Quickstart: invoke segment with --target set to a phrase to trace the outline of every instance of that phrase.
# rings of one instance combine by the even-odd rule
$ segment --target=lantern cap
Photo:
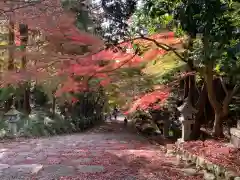
[[[21,114],[19,111],[18,112],[14,106],[11,106],[10,110],[6,113],[3,115],[10,116],[15,116]]]
[[[185,99],[183,104],[177,108],[178,110],[179,111],[183,113],[189,114],[196,113],[199,111],[194,108],[189,100],[189,98],[187,98]]]

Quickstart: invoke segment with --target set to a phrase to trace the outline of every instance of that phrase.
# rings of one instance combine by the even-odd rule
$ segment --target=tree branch
[[[237,84],[236,84],[233,89],[232,91],[228,92],[227,93],[224,99],[223,103],[223,107],[225,110],[226,106],[227,108],[230,103],[232,99],[232,98],[237,91],[239,90],[240,86]]]
[[[88,83],[92,78],[94,78],[95,75],[99,73],[110,73],[114,71],[119,69],[125,65],[134,58],[137,54],[137,52],[135,52],[135,54],[130,58],[123,63],[117,67],[110,70],[97,71],[92,74],[87,80]]]
[[[157,40],[142,36],[142,37],[139,38],[150,41],[154,43],[160,48],[161,48],[166,51],[171,51],[184,62],[187,63],[187,59],[186,61],[184,57],[183,57],[176,51],[177,49],[172,47],[168,45],[163,43],[159,43]]]
[[[140,37],[133,38],[129,40],[125,41],[122,42],[117,45],[120,45],[127,42],[137,40],[142,40],[140,39],[146,40],[152,42],[157,46],[162,49],[166,51],[172,51],[176,56],[180,58],[180,60],[181,60],[186,63],[188,63],[188,61],[176,51],[177,49],[170,46],[164,43],[161,43],[154,39],[149,38],[142,35],[140,35]]]
[[[226,85],[223,80],[222,77],[219,78],[221,82],[221,84],[225,92],[225,93],[227,97],[228,92],[226,86]]]
[[[136,52],[133,56],[121,64],[117,67],[110,70],[97,71],[94,73],[95,75],[99,73],[110,73],[114,71],[119,69],[125,65],[134,58],[137,54]]]
[[[213,63],[214,62],[210,61],[209,62],[205,68],[204,78],[206,83],[207,90],[208,96],[209,101],[215,112],[215,113],[217,112],[221,112],[222,110],[222,105],[217,101],[216,96],[213,85],[213,76],[214,78],[213,71]]]

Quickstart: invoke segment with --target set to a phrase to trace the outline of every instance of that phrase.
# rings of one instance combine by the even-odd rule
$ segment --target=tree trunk
[[[28,41],[28,26],[24,24],[19,24],[19,28],[21,44],[21,50],[23,54],[22,53],[21,64],[21,70],[25,70],[26,68],[27,61],[26,58],[26,48]],[[24,93],[23,107],[24,111],[28,114],[30,114],[31,110],[30,101],[30,90],[29,83],[26,83],[23,85]]]
[[[222,113],[220,112],[215,112],[215,116],[213,129],[213,133],[215,137],[221,137],[225,136],[223,134],[223,120]]]
[[[195,107],[198,111],[196,115],[195,122],[194,127],[193,125],[193,130],[191,135],[191,139],[196,139],[200,137],[200,130],[202,122],[203,117],[204,119],[204,114],[205,106],[207,101],[207,97],[206,84],[203,84],[200,95],[199,96],[198,100],[195,106]]]
[[[216,137],[222,137],[223,133],[223,126],[222,119],[224,115],[223,116],[223,111],[222,106],[217,100],[215,91],[213,87],[213,62],[211,61],[210,60],[206,67],[205,72],[205,79],[207,87],[208,97],[209,100],[212,107],[213,107],[215,115],[214,119],[213,134]]]
[[[184,98],[185,100],[188,96],[189,98],[189,93],[192,93],[190,92],[189,92],[191,87],[191,77],[189,76],[187,76],[184,81],[185,85],[184,83]],[[193,62],[189,57],[188,52],[185,56],[185,57],[188,61],[187,62],[188,68],[187,72],[191,72],[193,69]],[[189,38],[186,45],[186,49],[192,49],[193,45],[193,40],[192,36],[189,36]]]
[[[189,76],[187,76],[186,78],[185,76],[184,83],[184,94],[183,99],[186,99],[188,97],[189,91]]]
[[[9,26],[8,43],[10,48],[8,50],[8,62],[7,67],[8,65],[8,70],[10,71],[14,70],[14,41],[15,37],[14,30],[14,23],[10,18],[9,22]],[[10,109],[10,108],[13,104],[13,100],[12,98],[14,97],[12,97],[7,100],[6,99],[5,105],[5,109],[4,107],[5,111],[11,110]]]
[[[188,97],[192,105],[194,106],[196,101],[196,88],[195,79],[195,75],[190,75],[189,78],[189,90]]]
[[[56,117],[55,116],[56,102],[56,98],[54,94],[53,95],[52,108],[52,118]]]
[[[23,86],[25,87],[24,96],[24,111],[28,114],[32,113],[31,112],[30,99],[30,91],[29,84],[27,83]]]
[[[14,30],[14,24],[10,19],[9,26],[9,39],[8,37],[9,43],[8,41],[10,48],[8,50],[9,55],[8,62],[8,70],[14,70],[14,46],[13,48],[14,44],[15,37]]]

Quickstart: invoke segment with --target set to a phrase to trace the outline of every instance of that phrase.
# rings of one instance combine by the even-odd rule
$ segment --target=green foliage
[[[113,79],[113,83],[112,83],[107,87],[105,88],[108,101],[109,105],[112,109],[115,105],[122,106],[126,105],[129,102],[131,102],[133,97],[139,94],[141,94],[150,90],[153,86],[152,76],[143,73],[142,70],[145,66],[146,65],[142,63],[140,67],[128,67],[119,69],[115,71],[111,78]]]
[[[106,99],[106,96],[103,88],[101,87],[94,91],[88,91],[75,94],[72,95],[79,100],[78,102],[74,104],[71,108],[71,115],[70,115],[72,119],[86,118],[89,119],[97,119],[101,120],[103,119],[104,107]]]
[[[22,116],[20,121],[18,123],[18,131],[21,136],[35,137],[44,136],[48,136],[67,133],[80,132],[87,129],[92,127],[103,121],[104,106],[105,102],[105,97],[103,89],[98,89],[98,91],[88,92],[84,92],[76,94],[70,95],[75,97],[80,100],[73,105],[71,104],[65,104],[62,109],[68,108],[68,111],[62,114],[56,110],[54,118],[52,112],[47,112],[46,107],[47,95],[43,93],[43,88],[39,86],[36,86],[34,91],[34,97],[37,104],[41,106],[41,108],[34,108],[29,116]],[[0,133],[2,133],[2,136],[7,136],[8,128],[5,120],[2,120],[0,124]]]
[[[93,23],[89,15],[89,13],[87,9],[81,1],[75,0],[62,0],[63,7],[67,10],[71,11],[75,13],[76,13],[76,26],[80,29],[88,32],[89,31],[89,27],[92,27],[93,25]]]
[[[138,110],[137,111],[130,115],[131,120],[132,119],[136,119],[147,120],[152,119],[152,116],[148,113],[144,111]]]
[[[40,86],[36,86],[34,89],[33,94],[34,100],[36,104],[41,106],[46,105],[47,101],[48,101],[48,97],[44,91],[44,89]]]
[[[0,91],[0,101],[2,101],[2,102],[7,100],[7,99],[11,98],[14,93],[15,95],[16,89],[14,87],[10,86],[9,87],[1,88]]]
[[[215,61],[222,58],[227,50],[231,45],[231,41],[236,37],[235,31],[236,29],[235,22],[235,18],[232,17],[232,12],[233,10],[230,5],[226,2],[222,2],[218,0],[212,1],[198,1],[194,2],[182,3],[182,5],[179,9],[178,13],[176,17],[179,19],[184,30],[190,35],[194,37],[198,34],[202,34],[199,38],[203,45],[198,48],[199,53],[197,54],[199,55],[198,59],[203,61],[203,64],[207,64],[210,61]],[[193,16],[186,15],[191,13]]]
[[[36,114],[32,117],[28,118],[23,121],[28,122],[22,127],[20,132],[22,136],[36,137],[43,136],[48,136],[66,133],[70,133],[73,132],[74,128],[74,125],[69,121],[62,118],[61,116],[57,115],[56,116],[54,119],[50,119],[45,113],[45,117],[40,114]]]
[[[183,31],[180,30],[182,29],[178,27],[178,23],[176,22],[174,18],[173,13],[175,9],[178,4],[178,0],[173,0],[169,1],[165,0],[147,0],[149,1],[144,1],[143,5],[134,13],[133,18],[133,23],[131,29],[134,32],[141,32],[141,30],[147,30],[148,34],[152,34],[167,30],[176,31],[178,35],[183,35]]]
[[[169,53],[163,56],[164,57],[159,56],[157,59],[153,60],[154,64],[151,62],[147,64],[145,70],[144,68],[144,73],[151,75],[154,84],[165,84],[170,82],[175,78],[174,75],[178,72],[182,71],[185,67],[185,63],[184,63],[173,53]]]
[[[140,76],[142,75],[141,68],[137,67],[124,67],[126,68],[122,68],[115,71],[121,78],[126,78],[124,79],[130,78],[136,76]]]
[[[239,9],[240,5],[239,1],[203,0],[198,1],[186,0],[187,1],[179,0],[172,0],[168,1],[164,0],[148,0],[143,3],[142,7],[134,14],[133,22],[133,28],[138,31],[144,27],[148,29],[149,34],[159,32],[163,29],[169,29],[175,31],[178,36],[187,35],[187,40],[193,41],[193,46],[189,46],[185,53],[185,58],[188,60],[193,60],[195,67],[199,70],[200,74],[204,73],[203,67],[208,66],[210,62],[214,64],[215,71],[220,75],[231,77],[232,81],[237,82],[239,78],[237,74],[240,74],[239,63],[239,49],[240,45],[239,40],[240,32],[239,34],[240,24],[240,13]],[[168,79],[168,75],[163,75],[164,79]]]
[[[22,117],[20,121],[18,123],[18,131],[20,136],[29,137],[34,137],[49,136],[62,134],[78,132],[81,132],[101,122],[95,118],[91,117],[90,118],[82,117],[77,118],[73,119],[69,118],[67,119],[62,116],[58,114],[56,114],[54,118],[50,118],[51,114],[50,114],[43,112],[37,112],[28,117]],[[6,136],[8,131],[8,127],[5,121],[1,121],[0,126],[0,132],[6,132],[1,136]]]

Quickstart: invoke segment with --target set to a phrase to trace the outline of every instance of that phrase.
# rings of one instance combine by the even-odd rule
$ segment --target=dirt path
[[[173,157],[167,157],[161,148],[150,144],[143,138],[126,130],[121,123],[117,122],[107,123],[100,127],[83,134],[66,135],[40,139],[31,139],[20,142],[4,143],[0,143],[0,179],[3,180],[61,180],[145,180],[172,180],[177,179],[181,180],[188,179],[202,179],[202,175],[190,175],[174,164],[177,160]]]

